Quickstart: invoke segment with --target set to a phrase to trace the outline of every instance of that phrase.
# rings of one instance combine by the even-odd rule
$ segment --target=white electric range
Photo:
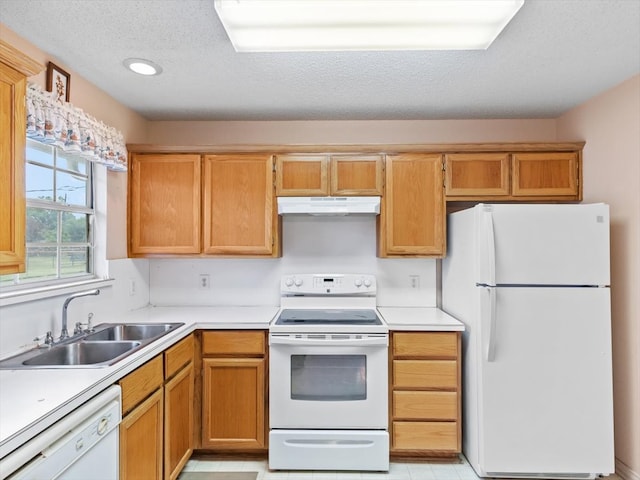
[[[269,341],[270,367],[270,414],[269,469],[316,470],[364,470],[387,471],[389,466],[388,403],[388,328],[376,310],[376,278],[371,274],[297,274],[284,276],[281,281],[281,311],[270,326]]]

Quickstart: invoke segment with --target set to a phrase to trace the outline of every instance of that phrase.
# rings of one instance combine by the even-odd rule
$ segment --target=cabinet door
[[[445,193],[447,197],[458,196],[466,197],[483,196],[508,196],[510,191],[509,158],[509,153],[462,153],[458,154],[446,154],[445,159]]]
[[[0,274],[16,273],[25,271],[25,192],[24,177],[25,127],[26,123],[25,106],[25,91],[26,81],[24,75],[0,62],[0,183],[0,226]]]
[[[329,181],[328,183],[329,157],[322,155],[284,155],[276,157],[276,196],[325,196],[329,195]]]
[[[204,254],[223,254],[274,255],[279,252],[276,246],[277,228],[277,211],[274,205],[272,156],[267,154],[255,154],[249,155],[234,154],[230,155],[206,155],[204,161]]]
[[[155,393],[128,414],[122,421],[119,427],[120,441],[120,480],[162,479],[163,429],[163,394],[162,389],[158,389]]]
[[[164,406],[165,410],[164,417],[164,480],[175,480],[179,475],[183,467],[189,459],[193,451],[194,405],[194,367],[192,362],[185,367],[178,374],[166,383],[164,391]]]
[[[25,272],[25,224],[26,220],[24,175],[25,169],[26,119],[26,77],[39,73],[44,67],[9,44],[0,39],[0,226],[0,274]]]
[[[201,161],[199,155],[175,154],[132,154],[130,171],[129,221],[130,255],[159,254],[192,254],[200,252],[200,217]]]
[[[537,197],[548,196],[569,196],[579,200],[578,163],[578,152],[545,152],[543,153],[519,153],[513,154],[513,168],[512,191],[514,196],[533,196]]]
[[[330,157],[330,195],[343,195],[382,196],[383,192],[383,160],[381,155],[339,155]]]
[[[249,450],[254,449],[262,449],[266,448],[265,419],[265,358],[203,358],[203,385],[202,448],[209,448]]]
[[[445,211],[442,156],[438,154],[429,154],[409,153],[387,156],[385,174],[385,195],[382,203],[378,226],[379,256],[407,255],[440,257],[445,255]]]

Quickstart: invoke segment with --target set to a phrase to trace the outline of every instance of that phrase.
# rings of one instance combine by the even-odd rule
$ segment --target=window
[[[93,237],[92,228],[94,221],[92,166],[91,162],[45,144],[27,140],[25,181],[26,189],[26,273],[0,276],[0,285],[5,286],[39,282],[48,283],[56,283],[72,279],[93,278]]]

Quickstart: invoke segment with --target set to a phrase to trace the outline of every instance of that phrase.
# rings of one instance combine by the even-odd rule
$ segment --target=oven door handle
[[[388,336],[385,335],[377,337],[355,338],[341,338],[335,335],[327,335],[326,337],[308,338],[304,338],[288,336],[270,335],[270,345],[300,345],[323,346],[388,346]]]

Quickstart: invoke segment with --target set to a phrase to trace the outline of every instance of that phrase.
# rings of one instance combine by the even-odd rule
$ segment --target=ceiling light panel
[[[462,50],[487,49],[522,6],[525,0],[297,0],[215,0],[215,8],[236,51],[247,52],[372,50]]]

